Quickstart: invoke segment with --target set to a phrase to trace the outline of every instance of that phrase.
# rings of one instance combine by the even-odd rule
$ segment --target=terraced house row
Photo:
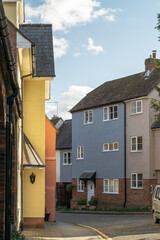
[[[159,122],[155,122],[154,117],[155,113],[151,107],[151,98],[159,98],[154,86],[160,84],[160,74],[155,70],[156,64],[156,51],[151,57],[145,60],[145,71],[137,74],[111,81],[106,82],[88,94],[75,106],[71,109],[72,117],[72,163],[70,159],[66,160],[65,152],[61,161],[61,170],[63,169],[62,181],[68,182],[72,182],[76,187],[72,189],[72,193],[71,208],[77,208],[77,199],[82,198],[87,199],[87,203],[93,195],[98,197],[98,208],[132,206],[151,206],[151,185],[160,182],[160,154],[159,150],[160,138],[160,127]],[[62,148],[63,152],[69,151]]]

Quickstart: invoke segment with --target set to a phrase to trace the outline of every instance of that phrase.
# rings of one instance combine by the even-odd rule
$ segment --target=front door
[[[89,180],[88,182],[87,180],[87,204],[90,205],[88,203],[90,200],[93,195],[94,197],[94,185],[93,181]]]

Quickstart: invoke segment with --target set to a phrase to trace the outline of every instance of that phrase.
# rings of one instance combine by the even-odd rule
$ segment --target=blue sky
[[[157,50],[157,57],[160,58],[160,43],[158,40],[158,32],[155,28],[157,21],[157,13],[160,13],[160,0],[42,0],[36,1],[26,0],[26,23],[52,23],[53,27],[53,35],[55,59],[55,65],[56,77],[54,81],[51,85],[51,102],[58,102],[58,115],[66,119],[71,118],[71,114],[67,112],[90,91],[105,82],[144,71],[144,61],[152,54],[152,50]],[[50,117],[57,113],[57,103],[46,103],[46,114]]]

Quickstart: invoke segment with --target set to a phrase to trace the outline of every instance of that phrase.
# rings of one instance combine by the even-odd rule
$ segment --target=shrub
[[[93,196],[92,196],[89,202],[88,202],[90,206],[96,206],[98,202],[98,198]]]
[[[11,236],[11,240],[25,240],[25,237],[26,236],[22,235],[20,231],[12,230]]]
[[[82,198],[78,199],[78,205],[86,205],[86,199],[80,199]]]
[[[66,185],[66,190],[67,192],[71,192],[73,187],[75,187],[75,185],[71,183],[70,183]]]

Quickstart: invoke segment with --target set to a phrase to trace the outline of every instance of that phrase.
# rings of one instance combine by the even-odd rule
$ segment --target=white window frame
[[[132,136],[131,139],[131,152],[142,152],[143,150],[143,137],[141,136]],[[141,137],[142,139],[142,149],[140,150],[138,150],[138,138]],[[134,151],[133,148],[132,140],[135,139],[136,139],[136,148]]]
[[[77,192],[84,192],[84,184],[83,180],[77,179]]]
[[[103,182],[103,193],[112,194],[119,194],[119,180],[120,179],[104,179]],[[113,192],[109,190],[110,188],[110,181],[112,180],[113,182]],[[116,193],[115,188],[115,181],[117,181],[118,183],[118,190]],[[106,181],[108,181],[108,191],[105,190],[105,185],[106,187],[105,182]]]
[[[72,165],[72,152],[64,152],[63,155],[63,165]],[[68,162],[69,158],[69,153],[70,155],[70,163]],[[66,156],[66,163],[65,163],[64,159],[65,161],[65,154]]]
[[[108,152],[119,151],[119,143],[117,142],[113,142],[109,143],[104,143],[103,146],[103,152]],[[109,147],[110,144],[113,144],[113,150],[110,150]],[[105,150],[104,145],[107,145],[108,146],[108,150]],[[114,148],[115,146],[116,143],[118,147],[118,149]]]
[[[143,189],[143,174],[141,173],[131,173],[131,189]],[[138,175],[142,175],[142,180],[141,181],[142,183],[142,187],[138,187]],[[133,181],[132,176],[135,175],[136,177],[136,178],[135,182],[136,180],[136,185],[134,188],[133,183]]]
[[[130,104],[130,115],[132,115],[141,114],[143,111],[143,105],[142,104],[143,104],[142,100],[138,100],[136,101],[132,101]],[[132,112],[132,108],[133,110],[132,105],[134,102],[136,105],[135,110],[136,108],[136,112]],[[141,111],[138,111],[138,103],[141,102],[141,107]]]
[[[84,122],[85,126],[87,124],[92,124],[93,122],[93,110],[89,109],[91,110],[88,110],[84,111]],[[91,122],[90,119],[90,112],[91,114]],[[86,117],[86,114],[88,114],[88,117]]]
[[[111,106],[104,107],[103,110],[103,121],[109,121],[118,119],[118,105],[109,105]],[[116,111],[113,110],[113,118],[110,118],[110,110],[112,106],[113,108],[117,107],[117,117],[114,117]],[[104,117],[105,116],[105,112],[104,112],[106,108],[107,112],[107,117],[108,118]]]
[[[77,146],[77,159],[84,159],[84,146]],[[83,148],[83,152],[82,150]]]

